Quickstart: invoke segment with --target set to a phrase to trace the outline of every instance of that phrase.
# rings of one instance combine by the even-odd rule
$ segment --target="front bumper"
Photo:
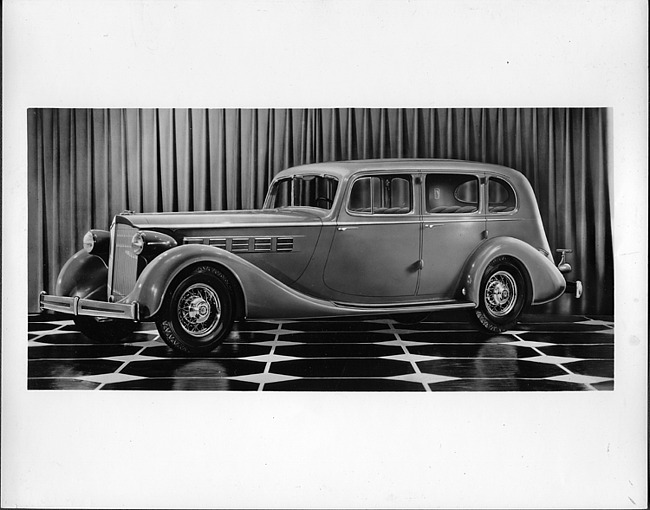
[[[129,303],[115,303],[86,299],[75,297],[68,297],[49,295],[42,291],[39,298],[39,305],[42,310],[47,310],[76,315],[123,319],[139,321],[139,307],[137,302]]]

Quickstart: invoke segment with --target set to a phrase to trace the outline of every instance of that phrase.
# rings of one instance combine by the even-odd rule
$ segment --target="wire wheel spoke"
[[[496,271],[489,279],[485,286],[484,299],[486,307],[491,314],[498,317],[504,316],[511,312],[517,301],[518,294],[516,281],[512,275],[506,271]]]
[[[178,300],[177,314],[179,322],[182,328],[189,334],[196,337],[203,337],[208,335],[216,329],[219,323],[221,316],[221,305],[217,294],[209,285],[198,283],[187,288]]]

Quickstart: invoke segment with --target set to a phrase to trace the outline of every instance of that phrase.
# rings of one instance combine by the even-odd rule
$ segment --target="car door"
[[[374,174],[360,176],[352,181],[344,204],[341,209],[330,251],[324,270],[324,282],[331,290],[345,295],[366,298],[378,302],[394,301],[401,297],[412,297],[416,293],[420,263],[420,221],[416,209],[418,204],[414,199],[414,177],[409,174]]]
[[[454,298],[465,262],[471,254],[486,238],[486,220],[481,200],[483,175],[442,171],[423,174],[422,227],[422,267],[418,295],[441,299]]]

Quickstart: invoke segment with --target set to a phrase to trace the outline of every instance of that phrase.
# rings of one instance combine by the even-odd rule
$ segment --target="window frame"
[[[479,174],[469,171],[453,171],[441,169],[440,171],[426,171],[422,172],[422,181],[421,185],[422,191],[422,212],[423,216],[433,216],[460,217],[478,215],[482,215],[485,201],[483,194],[483,185],[485,178],[485,174]],[[477,206],[475,211],[458,213],[459,212],[433,212],[428,210],[428,195],[427,178],[430,176],[441,176],[441,175],[464,176],[474,178],[477,184]],[[460,203],[465,203],[455,198],[456,189],[466,183],[461,183],[453,189],[452,196]],[[469,179],[464,182],[470,182]]]
[[[504,176],[500,175],[486,175],[485,186],[485,215],[511,215],[518,212],[520,203],[516,187]],[[504,182],[512,192],[512,196],[514,200],[514,205],[512,210],[508,211],[490,211],[490,205],[489,198],[490,188],[489,188],[491,180],[498,180]]]
[[[388,171],[363,173],[356,175],[350,179],[345,199],[345,211],[348,216],[355,217],[379,217],[402,218],[416,215],[416,198],[415,187],[417,176],[415,172],[398,172],[387,170]],[[383,212],[377,213],[370,211],[366,212],[350,209],[350,200],[352,196],[352,191],[357,182],[363,179],[370,179],[374,177],[380,178],[385,177],[402,178],[408,181],[410,190],[410,210],[405,213],[387,213]],[[373,197],[373,189],[371,184],[371,196],[370,200],[372,205]]]

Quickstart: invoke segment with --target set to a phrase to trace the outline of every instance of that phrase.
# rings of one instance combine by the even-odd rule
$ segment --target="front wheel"
[[[230,332],[233,322],[233,308],[232,287],[227,277],[219,270],[210,266],[202,266],[196,268],[177,283],[166,303],[163,319],[156,322],[157,328],[163,340],[173,349],[186,354],[200,354],[210,352],[220,345]]]
[[[520,269],[507,257],[499,257],[491,262],[487,268],[481,281],[479,306],[476,310],[476,315],[482,327],[490,332],[499,333],[513,328],[526,303],[526,286],[524,277]]]

